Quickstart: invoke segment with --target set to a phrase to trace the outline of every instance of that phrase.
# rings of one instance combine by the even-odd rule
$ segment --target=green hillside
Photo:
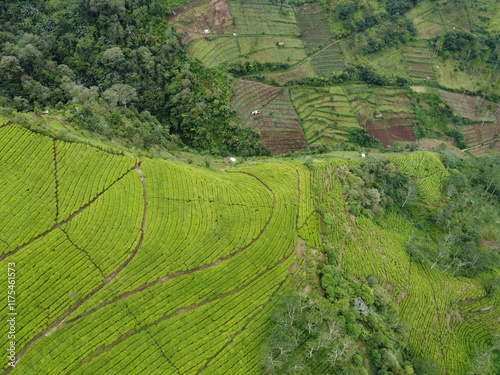
[[[500,30],[498,0],[457,0],[3,0],[0,4],[0,261],[4,271],[5,301],[0,307],[5,320],[1,333],[4,355],[0,375],[118,374],[297,375],[499,375],[500,369]]]
[[[7,122],[0,129],[0,159],[2,175],[1,236],[3,267],[16,269],[16,345],[19,361],[13,369],[3,365],[4,374],[108,374],[112,373],[149,374],[255,374],[264,372],[261,350],[271,325],[272,311],[279,303],[279,296],[319,289],[309,254],[327,250],[328,261],[345,271],[346,278],[357,281],[376,276],[399,307],[401,319],[408,324],[409,354],[432,358],[451,374],[465,374],[471,367],[475,350],[486,350],[500,315],[497,297],[488,297],[484,287],[489,270],[470,278],[453,276],[425,263],[414,262],[405,248],[409,239],[424,230],[394,211],[381,219],[347,212],[355,204],[347,202],[340,171],[360,163],[335,160],[307,166],[299,162],[265,163],[218,171],[151,159],[113,155],[85,145],[58,141]],[[432,211],[438,207],[448,172],[435,154],[421,153],[392,159],[419,187],[419,201]],[[373,329],[358,320],[364,341]],[[338,366],[324,362],[315,373],[333,370]],[[489,241],[498,241],[498,234],[488,234]]]

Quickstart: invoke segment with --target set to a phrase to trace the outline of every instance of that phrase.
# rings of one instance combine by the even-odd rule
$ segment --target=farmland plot
[[[291,152],[307,148],[306,142],[302,133],[298,119],[290,100],[289,90],[286,88],[281,88],[244,80],[240,79],[235,86],[231,105],[243,125],[259,130],[263,143],[274,153],[280,153]],[[252,115],[253,110],[258,110],[262,113],[258,115]]]
[[[220,35],[233,34],[234,28],[232,16],[227,0],[202,0],[196,1],[185,6],[176,8],[172,10],[173,14],[167,17],[167,20],[174,26],[184,45],[188,45],[192,41],[200,39],[205,36],[205,30],[208,30],[210,34]]]
[[[331,32],[329,23],[324,10],[317,2],[301,5],[296,7],[297,16],[297,20],[299,24],[302,35],[302,39],[307,52],[312,52],[321,47],[333,41],[333,33]]]
[[[457,30],[470,32],[471,25],[470,20],[478,13],[477,9],[470,13],[468,7],[473,6],[465,3],[429,2],[422,2],[407,13],[407,17],[412,20],[417,30],[417,39],[430,39],[453,30]]]
[[[410,44],[405,47],[405,54],[408,66],[408,72],[410,77],[420,79],[433,79],[434,77],[432,56],[429,47],[424,46],[417,44]]]
[[[500,123],[500,105],[489,101],[480,96],[476,96],[451,92],[443,90],[439,90],[441,99],[449,105],[453,111],[455,113],[465,118],[475,121],[479,121],[487,123]]]
[[[342,52],[338,45],[335,43],[328,46],[314,55],[310,57],[311,64],[316,74],[320,76],[325,75],[333,74],[342,71],[345,67],[342,57]]]
[[[359,127],[356,117],[352,110],[344,91],[341,87],[317,88],[294,87],[291,89],[292,95],[292,101],[295,107],[302,125],[303,130],[309,146],[316,144],[324,144],[330,146],[337,144],[346,139],[348,130],[354,127]]]
[[[402,142],[414,142],[416,139],[413,133],[414,117],[412,106],[410,101],[403,90],[395,88],[381,88],[373,87],[369,88],[365,85],[353,85],[351,86],[346,86],[346,92],[355,113],[361,126],[367,129],[368,133],[374,136],[381,141],[384,146]],[[374,117],[378,115],[382,117]]]
[[[9,244],[0,260],[6,269],[8,263],[15,263],[19,277],[17,281],[18,307],[23,316],[17,323],[16,342],[19,361],[9,374],[108,374],[112,373],[143,374],[205,373],[210,374],[254,374],[263,372],[258,352],[270,323],[270,313],[280,294],[289,293],[296,280],[296,244],[299,229],[306,240],[317,241],[318,235],[304,229],[314,213],[308,168],[293,163],[278,165],[272,163],[224,172],[179,165],[161,160],[143,160],[97,152],[87,146],[56,141],[13,124],[0,129],[0,159],[12,174],[2,174],[2,181],[27,188],[30,212],[47,217],[47,221],[33,220],[27,216],[1,216],[2,240]],[[61,193],[68,197],[65,206],[70,215],[57,215]],[[94,182],[89,171],[84,173],[85,181],[79,178],[79,170],[94,171],[105,183]],[[30,165],[36,178],[15,171]],[[81,159],[70,169],[71,154]],[[269,107],[278,112],[279,105],[270,100]],[[1,309],[4,316],[8,310],[5,304]],[[17,229],[26,226],[30,229],[24,232]],[[1,208],[10,207],[3,200]],[[9,226],[7,220],[19,224]]]
[[[225,62],[253,61],[266,62],[278,62],[294,64],[306,58],[306,53],[301,40],[296,37],[300,34],[293,8],[285,5],[281,7],[272,3],[260,2],[230,3],[226,0],[206,0],[195,2],[183,7],[175,8],[169,19],[181,37],[181,42],[185,45],[190,56],[201,60],[206,67],[214,67]],[[285,44],[278,48],[280,42]]]
[[[300,30],[295,15],[294,8],[285,4],[283,6],[260,0],[252,0],[243,2],[230,0],[229,4],[234,18],[234,22],[238,34],[257,35],[295,36],[300,36]]]

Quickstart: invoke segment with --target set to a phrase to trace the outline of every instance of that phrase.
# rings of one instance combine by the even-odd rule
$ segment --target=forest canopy
[[[191,148],[208,150],[218,153],[268,154],[257,134],[250,130],[241,128],[229,106],[232,77],[222,70],[209,71],[196,62],[189,59],[180,45],[174,30],[167,24],[166,17],[170,12],[169,3],[157,0],[61,0],[24,2],[4,1],[0,4],[0,21],[2,25],[0,36],[0,106],[22,111],[54,108],[68,110],[74,125],[105,136],[118,138],[137,148],[148,148],[154,145],[165,146],[180,141]]]

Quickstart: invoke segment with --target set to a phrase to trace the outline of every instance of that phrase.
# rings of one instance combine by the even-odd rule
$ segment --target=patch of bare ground
[[[451,311],[447,313],[445,320],[448,330],[450,331],[452,330],[450,324],[451,320],[457,320],[461,322],[464,322],[465,320],[463,316],[462,316],[459,308],[455,308],[457,309]]]
[[[452,151],[461,154],[461,150],[454,145],[453,142],[449,141],[434,139],[422,139],[419,141],[419,145],[418,149],[421,150],[425,150],[430,151],[437,152],[442,150],[441,146],[444,142],[445,147],[446,146],[445,150],[448,151]]]
[[[416,139],[413,133],[413,126],[398,126],[389,128],[385,129],[373,129],[367,130],[367,133],[375,137],[381,142],[384,147],[403,142],[416,142]]]
[[[423,86],[410,86],[411,89],[416,92],[422,93],[426,93],[427,91],[427,87]]]

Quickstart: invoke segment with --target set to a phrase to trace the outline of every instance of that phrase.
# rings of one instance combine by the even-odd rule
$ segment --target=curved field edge
[[[196,169],[157,160],[144,160],[139,162],[104,190],[89,200],[75,213],[54,225],[41,235],[25,239],[26,244],[3,258],[2,263],[16,263],[19,270],[18,290],[25,290],[19,301],[19,308],[27,318],[18,322],[18,362],[15,368],[4,368],[6,373],[68,373],[94,365],[101,353],[116,349],[123,340],[147,334],[149,342],[159,342],[155,353],[165,359],[172,348],[168,343],[162,344],[154,332],[161,323],[170,319],[194,322],[193,330],[200,331],[202,320],[188,318],[199,308],[224,301],[226,310],[214,309],[223,315],[210,325],[214,336],[210,356],[201,356],[198,368],[184,369],[189,372],[197,370],[213,373],[213,363],[233,367],[232,345],[252,345],[255,354],[265,334],[274,294],[288,291],[295,261],[296,226],[299,221],[297,170],[293,165],[277,175],[275,166],[257,169],[251,168],[230,173]],[[121,297],[104,308],[68,321],[69,316],[85,303],[92,303],[110,284]],[[236,357],[241,371],[260,367],[257,355]],[[46,162],[42,158],[35,168],[50,169],[52,181],[54,175],[53,148],[47,147],[46,152],[50,154]],[[189,356],[174,357],[170,369],[193,366]],[[68,190],[84,196],[87,189],[75,173],[74,184]],[[226,328],[225,343],[216,346],[214,340],[222,337],[216,327]],[[126,280],[122,275],[137,276],[129,286],[114,280]],[[242,319],[227,320],[224,314],[234,314],[240,308]],[[178,227],[168,228],[176,222],[190,228],[186,234]],[[67,155],[71,155],[71,145],[57,142],[57,146],[68,148]],[[175,335],[178,340],[189,340],[190,336]],[[135,287],[138,293],[124,293]],[[131,364],[130,373],[138,371]],[[47,138],[36,134],[39,141]]]
[[[348,214],[341,185],[334,172],[346,161],[317,163],[310,169],[296,162],[268,163],[224,171],[193,168],[159,160],[146,159],[135,163],[130,170],[129,158],[123,157],[126,173],[115,178],[108,187],[87,199],[79,210],[39,235],[23,239],[26,244],[1,259],[4,267],[12,261],[18,265],[19,310],[25,318],[17,323],[19,364],[13,369],[4,367],[4,373],[33,374],[108,373],[112,372],[143,373],[147,362],[149,371],[193,374],[258,373],[263,371],[259,359],[259,347],[266,335],[271,309],[278,295],[289,293],[301,283],[297,263],[299,234],[310,247],[322,248],[322,231],[338,253],[341,265],[352,277],[363,278],[373,274],[383,282],[400,305],[402,317],[410,326],[410,348],[415,355],[435,356],[451,374],[467,372],[473,345],[484,345],[499,317],[497,300],[486,300],[481,279],[456,278],[412,263],[403,246],[414,228],[401,217],[391,214],[382,225],[361,217],[353,218]],[[422,186],[435,185],[434,176],[444,168],[434,154],[422,153],[393,158],[406,174],[422,182]],[[54,142],[46,137],[24,133],[23,137],[36,137],[51,156],[32,163],[34,168],[51,171],[47,178],[55,191]],[[315,208],[319,204],[325,205],[334,219],[331,224],[322,223]],[[421,200],[430,205],[435,202],[436,191],[422,189]],[[88,194],[80,179],[74,178],[76,185],[67,190]],[[29,156],[10,148],[9,154],[21,159]],[[45,202],[32,200],[34,207]],[[424,336],[428,346],[420,345]]]

